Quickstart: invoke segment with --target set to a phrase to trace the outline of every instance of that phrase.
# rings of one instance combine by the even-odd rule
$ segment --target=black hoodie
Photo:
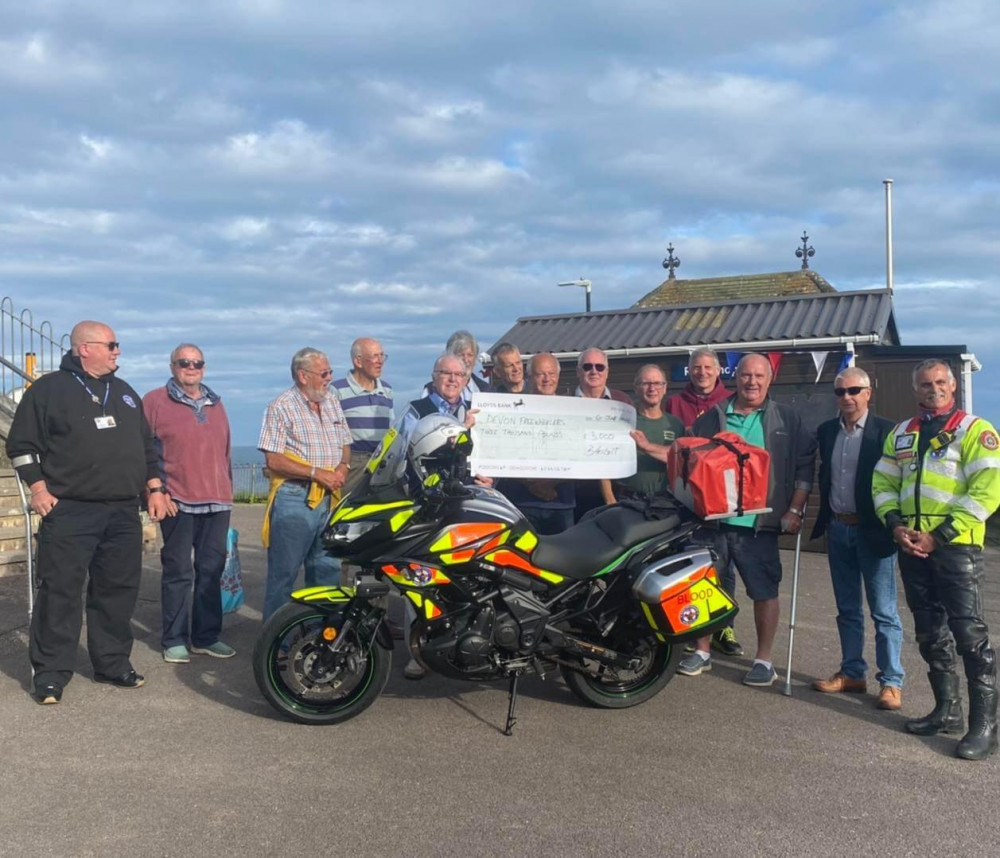
[[[12,461],[23,455],[36,455],[38,460],[17,466],[18,475],[29,485],[43,478],[49,492],[56,497],[90,501],[117,501],[138,498],[148,479],[159,478],[158,461],[149,427],[143,413],[141,399],[129,385],[111,373],[95,379],[84,372],[77,355],[65,354],[58,371],[44,376],[26,390],[13,419],[6,446],[8,456]],[[104,415],[114,419],[114,428],[99,429],[95,419]]]

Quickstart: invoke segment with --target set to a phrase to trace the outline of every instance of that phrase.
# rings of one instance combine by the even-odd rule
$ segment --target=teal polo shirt
[[[732,398],[726,407],[726,429],[737,434],[749,444],[765,449],[765,438],[762,417],[764,411],[763,407],[745,415],[734,411],[733,406]],[[755,526],[757,514],[750,514],[723,519],[726,524],[751,528]]]

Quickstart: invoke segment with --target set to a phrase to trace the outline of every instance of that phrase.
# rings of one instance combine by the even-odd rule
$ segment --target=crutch
[[[35,572],[33,542],[32,511],[21,478],[15,473],[15,480],[18,488],[25,520],[25,532],[26,564],[28,584],[28,625],[30,630],[33,613],[35,590]],[[35,674],[32,666],[32,679]]]
[[[802,529],[804,525],[804,519],[796,536],[793,570],[793,577],[789,627],[789,634],[787,664],[786,677],[783,692],[784,696],[791,696],[791,682],[792,662],[796,613],[797,596],[801,549]]]

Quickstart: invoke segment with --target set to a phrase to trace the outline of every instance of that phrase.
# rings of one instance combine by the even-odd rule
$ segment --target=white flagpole
[[[890,297],[893,293],[893,248],[892,225],[892,179],[887,179],[883,181],[885,189],[885,215],[886,225],[885,229],[886,237],[886,284]]]

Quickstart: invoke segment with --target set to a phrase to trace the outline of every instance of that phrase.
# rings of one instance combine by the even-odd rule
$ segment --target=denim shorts
[[[743,581],[748,597],[754,601],[777,599],[782,575],[777,533],[770,531],[754,532],[751,528],[723,524],[719,525],[719,530],[711,532],[712,539],[711,546],[719,557],[719,570],[725,569],[732,560]]]

